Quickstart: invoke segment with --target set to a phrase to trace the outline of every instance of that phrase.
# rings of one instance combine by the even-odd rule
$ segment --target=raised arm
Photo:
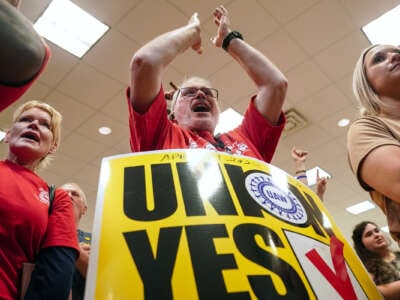
[[[255,84],[258,90],[255,102],[255,104],[260,113],[274,126],[278,123],[286,93],[287,87],[287,80],[277,67],[263,54],[240,38],[235,38],[230,41],[226,51],[241,65]],[[215,23],[218,27],[217,35],[213,39],[213,43],[218,47],[222,47],[223,40],[231,32],[227,10],[222,5],[214,10],[214,19]]]
[[[319,169],[317,169],[317,180],[316,193],[319,197],[322,201],[323,200],[325,192],[326,192],[327,182],[328,184],[328,178],[326,177],[320,177],[319,173]]]
[[[16,0],[0,0],[0,78],[0,84],[15,86],[21,85],[34,77],[39,71],[43,63],[45,56],[45,46],[41,38],[34,29],[32,23],[13,6],[18,6],[20,1]]]
[[[163,73],[167,66],[181,53],[191,48],[201,55],[202,50],[201,46],[200,27],[200,23],[197,12],[191,18],[187,25],[161,35],[146,44],[135,53],[131,62],[131,89],[130,100],[135,110],[140,113],[146,112],[153,100],[159,92],[162,80]]]
[[[296,178],[300,181],[306,185],[308,185],[307,177],[306,174],[306,166],[305,162],[308,155],[308,152],[304,150],[298,149],[297,150],[294,146],[291,151],[291,155],[294,161],[295,173]]]

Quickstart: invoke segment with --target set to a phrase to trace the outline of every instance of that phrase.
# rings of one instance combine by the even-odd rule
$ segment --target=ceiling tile
[[[131,9],[136,6],[139,0],[114,0],[110,1],[104,0],[74,0],[73,2],[102,22],[110,26],[113,26],[119,20]]]
[[[350,122],[354,121],[357,117],[358,113],[357,112],[352,105],[350,105],[338,111],[337,111],[333,114],[321,120],[318,124],[324,130],[334,137],[343,137],[343,140],[345,140],[348,128],[349,127],[341,127],[337,126],[338,121],[343,118],[347,118],[351,121]]]
[[[23,14],[29,19],[33,22],[35,22],[47,7],[50,4],[51,0],[31,0],[27,1],[18,1],[22,4],[20,4],[20,9]]]
[[[286,144],[292,145],[302,149],[306,149],[310,151],[314,149],[318,146],[322,144],[327,143],[332,137],[319,127],[315,125],[308,125],[299,132],[295,132],[286,136],[282,138]]]
[[[180,11],[175,7],[166,1],[158,0],[151,1],[142,1],[132,10],[114,27],[124,34],[141,44],[149,41],[155,37],[163,33],[184,25],[188,23],[188,18]],[[150,12],[151,18],[149,15]]]
[[[318,52],[344,37],[348,32],[357,29],[348,16],[346,11],[335,1],[325,0],[315,5],[289,23],[285,28],[294,39],[310,54],[314,54]]]
[[[40,81],[51,87],[56,87],[62,79],[66,77],[71,70],[77,65],[79,61],[78,58],[50,42],[46,41],[49,46],[50,46],[51,50],[51,56],[49,62],[40,78]]]
[[[232,29],[237,30],[241,33],[246,41],[253,45],[260,41],[278,29],[278,24],[268,12],[255,0],[248,0],[246,1],[233,1],[226,5],[227,11],[228,9]],[[218,31],[213,19],[213,18],[206,22],[204,26],[207,32],[210,32],[213,36]],[[251,16],[251,20],[249,23],[249,16]]]
[[[91,107],[96,108],[100,108],[110,99],[120,91],[126,87],[122,84],[99,72],[95,69],[87,64],[81,62],[59,85],[56,89]]]
[[[67,135],[70,131],[74,130],[87,120],[86,119],[95,114],[95,110],[86,105],[71,98],[55,90],[46,98],[46,102],[50,104],[62,114],[63,118],[62,124],[62,128],[63,136]]]
[[[59,150],[54,157],[54,159],[49,167],[45,170],[55,174],[60,178],[67,178],[72,176],[84,167],[84,164],[80,161],[61,152],[63,148],[64,144],[62,141]],[[53,184],[61,185],[63,183],[58,181]],[[49,182],[52,183],[53,179]]]
[[[288,35],[286,31],[282,30],[278,30],[269,36],[264,40],[261,43],[257,44],[257,49],[266,55],[274,64],[278,66],[281,71],[286,71],[299,64],[306,60],[308,56],[304,50]]]
[[[83,166],[83,163],[87,163],[92,162],[93,158],[94,157],[108,148],[105,144],[97,142],[87,137],[77,133],[72,133],[62,141],[59,153],[63,154],[75,160]]]
[[[110,77],[126,85],[129,81],[130,62],[134,53],[139,47],[139,45],[117,31],[112,29],[84,56],[83,61],[88,63],[98,70]]]
[[[369,44],[367,40],[361,31],[357,30],[344,38],[336,42],[324,50],[319,53],[315,56],[315,60],[320,67],[323,72],[331,79],[335,81],[340,80],[344,76],[353,72],[354,67],[354,63],[358,58],[362,50],[368,46]]]
[[[176,60],[172,64],[177,71],[187,76],[194,75],[204,77],[206,78],[218,71],[232,59],[227,53],[220,48],[218,48],[212,44],[209,38],[205,38],[203,33],[202,45],[203,49],[203,53],[199,55],[199,54],[194,51],[190,49],[178,56]]]
[[[255,93],[256,89],[255,85],[247,75],[240,65],[236,62],[232,61],[221,69],[219,70],[210,77],[211,82],[215,88],[219,89],[219,101],[224,105],[230,105],[238,101],[244,101],[249,102],[250,98],[247,96],[251,93]]]
[[[369,0],[339,0],[339,1],[347,11],[347,13],[351,16],[354,21],[360,28],[389,10],[400,4],[400,0],[387,0],[383,1]]]
[[[289,97],[294,104],[303,99],[311,96],[323,88],[329,86],[329,80],[326,75],[324,75],[315,63],[311,61],[307,61],[299,65],[286,72],[286,76],[288,79],[288,90],[287,97]]]
[[[76,132],[85,136],[93,140],[108,146],[113,146],[117,142],[118,142],[124,137],[129,138],[129,131],[128,126],[124,125],[116,120],[101,113],[97,113],[97,114],[87,119],[76,131]],[[111,128],[112,133],[108,135],[103,135],[98,132],[98,129],[104,126]]]
[[[297,1],[289,0],[278,0],[280,1],[272,0],[263,0],[259,1],[262,6],[281,24],[287,23],[289,21],[306,10],[319,1],[320,0],[295,0]]]
[[[356,107],[357,103],[352,88],[352,84],[353,72],[350,73],[345,76],[344,76],[339,80],[335,83],[340,90],[349,98]]]
[[[202,23],[213,18],[212,14],[215,8],[220,5],[224,5],[226,7],[233,0],[225,0],[221,1],[215,0],[190,1],[185,0],[169,0],[169,2],[173,4],[176,8],[180,10],[186,15],[188,19],[194,12],[198,12],[199,18]]]
[[[117,121],[122,124],[128,125],[129,112],[128,111],[128,103],[126,97],[126,89],[123,89],[118,93],[101,108],[101,112]]]
[[[86,188],[91,187],[94,189],[96,189],[98,185],[98,181],[100,172],[100,160],[97,165],[93,165],[89,164],[86,165],[77,172],[70,178],[74,180],[73,181],[77,183],[81,186]]]
[[[343,95],[339,89],[332,85],[322,89],[315,94],[298,102],[295,106],[300,113],[305,116],[308,121],[315,123],[350,105],[350,102],[345,95]]]

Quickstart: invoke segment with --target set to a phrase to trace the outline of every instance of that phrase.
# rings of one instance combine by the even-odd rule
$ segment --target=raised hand
[[[320,199],[323,200],[323,197],[326,191],[326,190],[328,179],[327,177],[320,177],[319,173],[319,169],[317,169],[317,175],[316,173],[317,179],[316,177],[317,181],[316,192]]]
[[[200,33],[200,21],[198,17],[198,13],[196,11],[191,17],[188,23],[188,25],[192,27],[196,30],[197,34],[195,37],[195,40],[191,47],[192,47],[193,50],[199,54],[201,54],[203,50],[202,49],[202,45]]]
[[[297,149],[294,147],[293,146],[291,153],[291,155],[295,162],[305,162],[306,159],[308,155],[308,151],[303,150],[301,149]]]
[[[229,17],[228,16],[228,12],[224,6],[221,5],[215,9],[213,13],[214,19],[214,23],[218,26],[217,35],[212,38],[211,40],[214,45],[221,48],[223,40],[229,33],[231,31],[229,27],[230,25]]]

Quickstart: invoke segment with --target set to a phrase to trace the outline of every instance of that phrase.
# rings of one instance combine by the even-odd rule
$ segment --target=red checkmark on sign
[[[330,242],[330,252],[334,268],[334,272],[321,257],[317,251],[313,249],[306,253],[306,256],[327,280],[332,286],[341,296],[345,300],[358,300],[346,268],[345,260],[343,254],[343,250],[344,244],[338,239],[334,236],[332,236]]]

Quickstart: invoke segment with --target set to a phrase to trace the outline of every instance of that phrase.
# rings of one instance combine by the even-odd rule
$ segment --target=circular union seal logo
[[[307,215],[305,210],[298,198],[289,190],[285,191],[276,186],[272,181],[270,176],[266,174],[256,172],[258,173],[253,173],[247,176],[245,180],[245,185],[247,190],[251,197],[267,211],[277,217],[293,224],[304,224],[307,220]]]

